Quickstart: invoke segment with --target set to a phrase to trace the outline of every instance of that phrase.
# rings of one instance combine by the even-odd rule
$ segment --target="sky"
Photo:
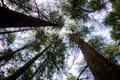
[[[79,62],[83,59],[83,57],[82,53],[79,53],[79,55],[75,61],[74,64],[71,69],[70,68],[68,72],[74,74],[72,75],[78,76],[78,71],[76,69],[79,67],[76,65],[75,64]],[[37,3],[40,4],[43,2],[43,3],[47,1],[48,2],[52,3],[54,0],[36,0]],[[72,62],[71,60],[73,59],[73,56],[72,56],[69,58],[68,65],[70,65],[71,68]],[[64,28],[62,31],[61,29],[61,33],[64,34],[67,32]],[[63,79],[66,80],[67,76],[63,75]],[[72,53],[71,52],[71,54],[72,54]]]
[[[110,33],[109,29],[103,30],[100,29],[100,25],[96,24],[95,27],[96,25],[95,29],[96,27],[96,31],[91,34],[93,34],[102,35],[108,39],[109,41],[110,37]],[[69,73],[71,73],[76,76],[78,76],[79,73],[77,71],[78,66],[77,65],[73,65],[71,69],[70,68]],[[81,52],[79,52],[79,56],[78,57],[75,61],[74,64],[76,64],[82,60],[83,58],[83,56]],[[51,3],[55,0],[36,0],[37,4],[41,4],[43,2],[47,2],[45,1],[49,2],[48,1]],[[100,14],[98,14],[100,15],[96,14],[95,19],[101,19],[101,21],[104,15],[105,17],[105,15],[104,13]],[[69,59],[68,63],[71,67],[72,61],[70,61],[74,58],[73,57],[72,55]],[[65,34],[67,31],[64,29],[60,32],[63,33]],[[0,44],[0,50],[2,47],[1,42]],[[66,76],[64,76],[64,80],[66,80]],[[110,6],[112,5],[108,5],[108,7]],[[71,54],[73,53],[75,52],[71,52]],[[103,24],[102,26],[104,26]],[[111,9],[110,8],[110,10],[111,10]],[[101,18],[101,16],[102,16],[102,17]]]

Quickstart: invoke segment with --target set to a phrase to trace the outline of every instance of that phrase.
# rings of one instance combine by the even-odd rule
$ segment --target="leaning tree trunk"
[[[25,15],[11,10],[1,7],[0,8],[0,28],[3,27],[1,28],[12,27],[33,27],[37,26],[35,27],[46,26],[58,26],[55,24],[44,20],[40,20],[40,19]]]
[[[26,29],[14,30],[6,31],[2,31],[1,30],[0,35],[12,33],[22,32],[27,31],[34,30],[30,28],[31,29]]]
[[[43,66],[45,63],[45,61],[46,63],[49,58],[46,58],[40,65],[32,75],[29,79],[29,80],[33,80],[32,79],[39,70],[40,70],[41,66]]]
[[[25,49],[31,45],[25,45],[25,46],[14,51],[10,53],[10,51],[6,56],[6,54],[1,57],[0,58],[0,62],[1,64],[2,60],[5,60],[7,61],[6,62],[10,60],[6,60],[7,58],[11,56],[14,56],[16,52],[17,53],[20,51]],[[11,59],[11,58],[10,57],[10,59]]]
[[[34,63],[44,52],[48,50],[50,46],[46,47],[43,51],[38,54],[28,62],[22,67],[19,69],[14,73],[5,79],[6,80],[15,80],[21,75]]]
[[[76,33],[74,34],[73,35],[73,36],[75,40],[82,52],[86,60],[88,65],[92,72],[95,79],[96,80],[120,80],[120,66],[117,65],[113,63],[103,56],[103,55],[96,51],[94,49],[81,39],[80,38],[78,34]]]

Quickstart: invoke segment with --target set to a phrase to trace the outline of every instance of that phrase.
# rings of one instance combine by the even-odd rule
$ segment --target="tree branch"
[[[81,80],[79,79],[82,74],[88,67],[88,65],[86,65],[83,70],[82,70],[77,78],[77,80]]]

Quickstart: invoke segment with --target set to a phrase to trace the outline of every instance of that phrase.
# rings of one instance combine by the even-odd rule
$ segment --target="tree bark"
[[[15,27],[34,27],[49,26],[56,26],[58,25],[44,20],[40,20],[40,19],[25,15],[24,14],[13,11],[6,8],[0,7],[0,28]]]
[[[84,41],[81,39],[80,38],[78,34],[76,33],[71,36],[73,36],[75,40],[82,52],[86,60],[88,65],[92,72],[95,79],[96,80],[120,80],[120,66],[117,65],[113,63],[109,60],[103,56],[103,55],[96,51]]]
[[[38,54],[28,62],[22,67],[19,69],[14,73],[5,79],[6,80],[15,80],[21,75],[34,63],[44,52],[48,50],[50,46],[47,47]]]

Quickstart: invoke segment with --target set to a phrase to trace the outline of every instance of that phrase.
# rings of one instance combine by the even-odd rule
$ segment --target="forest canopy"
[[[120,7],[120,0],[44,0],[46,1],[38,0],[0,0],[0,80],[58,80],[56,79],[63,80],[120,80],[120,65],[119,67],[120,61]],[[77,74],[75,76],[74,71],[70,72],[76,64],[77,68],[76,70]]]

